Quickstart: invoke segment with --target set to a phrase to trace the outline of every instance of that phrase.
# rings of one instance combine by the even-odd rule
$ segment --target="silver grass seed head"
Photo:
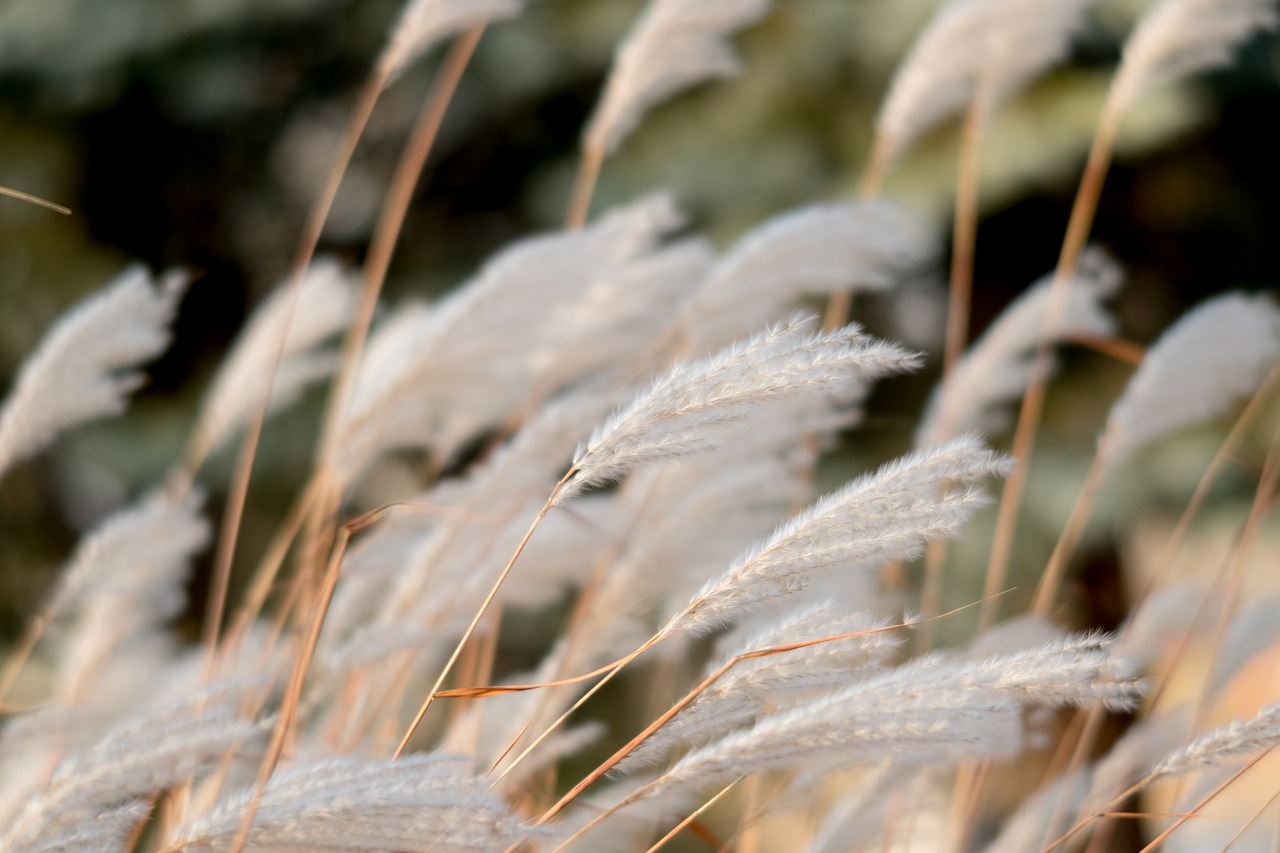
[[[647,110],[687,88],[712,78],[735,76],[739,71],[739,62],[727,40],[733,32],[758,20],[769,10],[769,0],[652,0],[619,47],[604,92],[584,132],[586,147],[610,154],[637,125]]]
[[[912,369],[919,364],[919,356],[887,342],[872,339],[855,326],[814,334],[815,318],[798,315],[787,322],[767,329],[749,340],[735,344],[704,360],[678,364],[606,421],[580,449],[574,460],[574,474],[555,496],[556,504],[590,487],[616,481],[640,465],[669,460],[716,448],[724,428],[748,418],[755,410],[792,400],[841,396],[880,376]]]
[[[400,75],[410,64],[436,44],[468,28],[517,15],[522,9],[525,0],[407,0],[382,52],[377,61],[378,72],[390,82]]]

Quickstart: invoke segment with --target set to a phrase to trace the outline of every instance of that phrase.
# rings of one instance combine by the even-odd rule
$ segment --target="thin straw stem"
[[[947,375],[963,353],[967,341],[976,249],[977,220],[981,147],[984,135],[986,109],[982,98],[975,98],[966,113],[962,131],[954,210],[955,223],[953,233],[948,308],[944,352],[943,376]]]
[[[206,677],[211,677],[226,600],[230,574],[254,463],[269,405],[275,373],[284,353],[288,327],[295,310],[305,272],[314,255],[340,184],[386,80],[384,75],[376,71],[369,78],[360,94],[344,135],[340,151],[328,173],[323,189],[312,208],[290,273],[288,305],[272,362],[273,368],[264,386],[261,400],[242,440],[230,486],[215,552],[210,593],[202,628],[202,644],[206,654]],[[184,491],[202,463],[205,449],[193,445],[188,447],[174,488]]]
[[[295,661],[266,753],[260,766],[253,796],[248,805],[244,819],[228,853],[241,853],[248,838],[265,789],[279,762],[289,730],[298,708],[306,675],[309,669],[339,576],[341,565],[351,533],[369,523],[371,514],[344,525],[339,529],[336,542],[327,564],[318,601],[302,646]]]
[[[428,692],[413,720],[405,732],[392,758],[399,758],[407,747],[410,740],[433,703],[442,685],[456,663],[463,649],[496,596],[537,527],[550,510],[564,485],[578,470],[571,467],[552,490],[550,495],[531,523],[453,650],[448,660],[431,688]]]
[[[566,217],[566,229],[571,230],[580,230],[587,221],[591,201],[605,157],[605,150],[599,145],[587,143],[583,150],[573,188],[570,203]]]
[[[361,290],[353,319],[344,337],[337,372],[329,395],[315,467],[321,495],[304,536],[303,565],[308,565],[312,555],[318,553],[341,497],[334,482],[333,464],[341,437],[342,414],[346,409],[357,378],[360,359],[381,291],[412,197],[450,101],[484,31],[484,24],[469,29],[455,39],[443,62],[399,160],[376,224],[365,263]]]
[[[1005,585],[1026,478],[1046,395],[1051,356],[1051,336],[1047,333],[1057,324],[1066,304],[1069,286],[1094,218],[1110,161],[1119,114],[1104,113],[1091,147],[1084,173],[1073,206],[1052,285],[1028,386],[1020,409],[1012,445],[1015,466],[1006,480],[999,505],[993,542],[987,569],[986,589],[999,589]]]
[[[1103,481],[1104,467],[1101,463],[1105,455],[1097,452],[1093,459],[1064,528],[1056,543],[1040,580],[1032,605],[1032,612],[1041,615],[1046,615],[1058,597],[1066,567],[1084,531],[1098,491]]]
[[[614,664],[604,676],[570,707],[540,735],[517,755],[515,759],[505,768],[495,781],[495,784],[512,771],[540,744],[556,730],[575,712],[618,674],[626,666],[662,639],[661,635],[654,635],[640,647]],[[574,790],[584,789],[591,782],[582,781]],[[549,814],[553,814],[564,805],[558,802]],[[568,803],[561,798],[563,803]]]
[[[872,200],[879,196],[891,162],[892,147],[884,137],[876,137],[868,161],[859,183],[857,197],[863,200]],[[830,294],[823,317],[823,327],[827,332],[838,328],[846,323],[852,307],[853,293],[847,289]]]
[[[1264,752],[1254,757],[1222,783],[1209,792],[1187,812],[1182,815],[1138,853],[1149,853],[1154,850],[1175,831],[1194,816],[1210,802],[1270,753]]]
[[[71,215],[72,210],[64,206],[37,196],[5,186],[0,185],[0,195],[11,197],[37,205],[64,215]]]
[[[645,853],[654,853],[665,845],[688,826],[700,817],[726,795],[741,781],[742,776],[727,785],[696,810],[682,820],[657,842],[645,851]]]
[[[0,674],[0,704],[5,699],[16,681],[39,640],[47,629],[51,621],[51,611],[46,607],[27,626],[17,646],[9,655]]]

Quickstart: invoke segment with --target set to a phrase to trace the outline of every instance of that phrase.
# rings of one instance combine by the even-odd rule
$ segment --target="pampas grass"
[[[1007,582],[973,567],[1015,547],[1009,530],[990,539],[992,491],[1027,458],[1039,415],[1023,417],[1012,454],[1003,449],[1004,410],[1025,398],[1037,414],[1056,349],[1083,343],[1107,352],[1141,353],[1108,305],[1143,259],[1082,250],[1116,123],[1143,91],[1219,62],[1248,32],[1275,22],[1273,6],[1240,0],[1164,0],[1139,23],[1118,70],[1057,272],[1032,285],[965,351],[969,270],[955,268],[947,356],[805,312],[816,302],[864,291],[898,311],[906,281],[933,273],[938,233],[892,200],[829,199],[770,216],[721,249],[681,211],[681,189],[651,192],[588,217],[596,172],[653,107],[693,85],[739,70],[730,39],[769,11],[764,0],[651,1],[623,41],[587,129],[567,227],[510,242],[443,297],[378,305],[393,247],[449,95],[485,28],[521,12],[516,0],[409,2],[391,31],[285,283],[260,306],[211,378],[172,476],[84,532],[0,677],[7,719],[0,741],[0,851],[513,851],[658,849],[685,832],[719,849],[807,851],[864,849],[1041,851],[1106,842],[1120,805],[1164,778],[1257,760],[1277,745],[1276,703],[1198,736],[1203,708],[1274,642],[1273,597],[1240,606],[1244,556],[1263,549],[1278,461],[1234,472],[1257,490],[1248,517],[1222,510],[1238,527],[1229,571],[1138,599],[1118,633],[1081,629],[1068,607],[1082,586],[1075,550],[1104,500],[1120,537],[1136,493],[1121,478],[1148,450],[1190,427],[1240,418],[1221,454],[1252,462],[1237,435],[1271,428],[1280,349],[1280,311],[1270,297],[1232,292],[1192,310],[1152,343],[1114,401],[1070,518],[1056,502],[1018,543],[1035,562],[1037,532],[1058,537],[1030,612],[940,647],[938,623],[960,638],[967,617],[919,594],[919,557],[991,616]],[[881,171],[947,115],[967,109],[971,130],[1062,57],[1085,22],[1086,1],[960,0],[945,5],[903,60],[875,127]],[[133,269],[58,323],[18,372],[0,415],[0,474],[87,419],[118,413],[164,345],[183,285]],[[459,36],[394,180],[361,278],[333,260],[311,260],[329,202],[379,93],[439,40]],[[234,553],[262,419],[335,374],[315,463],[265,554]],[[211,516],[224,522],[203,646],[173,629],[187,602],[190,569],[212,539]],[[229,508],[204,507],[206,461],[245,435]],[[1189,709],[1172,707],[1166,690],[1204,647],[1214,652]],[[935,394],[916,412],[903,375],[943,361]],[[221,629],[233,558],[254,567],[245,601],[229,595],[230,630]],[[1021,804],[991,796],[999,760],[1018,766]],[[826,451],[852,447],[854,461],[834,464]],[[1129,731],[1100,743],[1105,720]],[[1017,490],[999,509],[1016,519]]]
[[[144,376],[136,369],[162,351],[169,342],[168,328],[185,285],[181,276],[170,276],[157,285],[140,266],[125,271],[102,292],[69,313],[48,333],[39,348],[25,361],[13,387],[0,412],[0,473],[49,444],[58,433],[78,423],[123,412],[128,394],[142,383]]]

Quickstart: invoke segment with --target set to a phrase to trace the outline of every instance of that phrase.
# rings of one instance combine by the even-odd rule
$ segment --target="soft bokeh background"
[[[355,95],[399,9],[397,0],[8,0],[0,6],[0,182],[71,206],[71,218],[0,197],[0,389],[57,314],[136,258],[156,269],[180,266],[196,273],[172,347],[127,418],[79,430],[0,483],[0,633],[12,636],[81,528],[156,481],[180,447],[203,381],[249,309],[284,272]],[[738,79],[706,85],[653,113],[606,166],[594,209],[657,187],[672,188],[699,228],[723,246],[760,220],[799,204],[852,197],[865,156],[874,111],[900,56],[937,3],[932,0],[782,0],[767,18],[738,38],[746,72]],[[1145,98],[1127,125],[1093,234],[1130,272],[1115,307],[1124,337],[1145,344],[1189,305],[1226,288],[1271,289],[1280,270],[1280,180],[1274,119],[1280,112],[1280,51],[1274,38],[1260,37],[1245,47],[1232,70]],[[528,13],[488,32],[456,98],[409,217],[388,285],[388,298],[437,292],[464,279],[486,255],[515,238],[559,224],[573,175],[578,134],[599,90],[614,45],[643,5],[637,0],[532,0]],[[1070,63],[1009,105],[994,126],[985,156],[974,331],[1055,261],[1072,194],[1121,39],[1144,2],[1104,2]],[[1017,559],[1022,573],[1038,571],[1068,508],[1108,404],[1129,369],[1095,353],[1071,351],[1056,389]],[[387,91],[354,163],[325,236],[324,250],[359,262],[395,160],[438,61],[438,50]],[[317,407],[315,398],[267,429],[242,550],[252,556],[302,477]],[[1179,507],[1214,448],[1213,432],[1173,441],[1106,501],[1122,508],[1132,499]],[[891,180],[886,191],[947,227],[955,158],[955,128],[947,127],[927,137]],[[858,308],[875,330],[936,354],[939,346],[943,266],[934,279],[912,282],[900,299],[869,301]],[[1103,522],[1087,544],[1081,622],[1112,623],[1124,613],[1123,580],[1115,569],[1123,535]],[[937,365],[880,399],[864,440],[879,451],[902,450]],[[218,514],[230,453],[209,469],[210,509]],[[1249,500],[1253,483],[1243,475],[1221,489],[1227,506]],[[837,481],[864,458],[856,447],[826,475]],[[954,604],[972,599],[974,586],[962,576],[947,593]],[[967,547],[985,550],[987,533],[979,526]],[[1251,443],[1254,463],[1267,435]]]

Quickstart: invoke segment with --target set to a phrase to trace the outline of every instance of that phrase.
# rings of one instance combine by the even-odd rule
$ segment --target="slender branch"
[[[27,626],[18,645],[9,655],[0,674],[0,704],[7,697],[39,640],[47,629],[52,620],[50,610],[46,607]]]
[[[591,199],[605,158],[605,152],[601,146],[589,143],[584,148],[579,164],[579,169],[576,177],[566,218],[566,228],[570,230],[580,230],[585,224],[588,217]]]
[[[365,264],[361,290],[354,316],[344,338],[336,376],[329,394],[315,465],[315,475],[321,495],[304,535],[303,565],[310,565],[310,555],[319,553],[340,500],[339,488],[335,483],[333,468],[342,434],[342,415],[348,406],[358,373],[360,359],[381,291],[412,197],[450,101],[484,31],[482,24],[466,31],[454,41],[435,80],[399,160],[376,224]]]
[[[1102,484],[1104,468],[1101,462],[1105,455],[1097,452],[1087,473],[1065,526],[1056,543],[1042,575],[1033,600],[1032,612],[1045,616],[1057,599],[1066,567],[1085,529],[1096,495]]]
[[[365,516],[340,527],[335,545],[327,563],[317,607],[311,617],[311,623],[293,667],[270,742],[260,767],[253,795],[248,805],[244,819],[228,853],[241,853],[247,840],[265,789],[279,762],[289,730],[298,708],[306,675],[318,644],[319,637],[338,579],[347,544],[353,531],[367,525],[372,516]]]
[[[1119,115],[1104,113],[1093,141],[1083,177],[1075,199],[1052,285],[1043,323],[1041,336],[1035,352],[1029,384],[1019,413],[1012,446],[1016,466],[1006,479],[1000,502],[987,570],[988,588],[999,588],[1005,585],[1027,474],[1046,395],[1051,362],[1051,332],[1065,309],[1070,284],[1094,218],[1109,164]]]
[[[64,215],[71,215],[72,210],[64,206],[37,196],[5,186],[0,185],[0,195],[7,196],[34,204]]]
[[[953,233],[948,308],[944,352],[944,376],[949,373],[964,351],[967,339],[975,264],[980,172],[980,156],[987,112],[986,99],[978,95],[970,104],[963,123],[954,209],[955,223]]]
[[[688,826],[700,817],[726,795],[744,778],[740,777],[731,782],[696,810],[681,821],[657,842],[645,851],[645,853],[655,853]]]
[[[404,734],[392,757],[397,758],[403,754],[410,740],[436,698],[438,692],[457,661],[462,650],[476,629],[537,527],[552,507],[562,488],[578,470],[572,466],[556,485],[525,533],[461,637],[432,687],[428,692],[416,715]]]
[[[268,409],[275,374],[284,352],[288,326],[293,317],[305,272],[313,257],[342,179],[386,80],[384,75],[376,71],[368,79],[358,98],[354,112],[348,122],[340,150],[328,173],[325,184],[310,213],[290,274],[288,306],[272,363],[272,368],[255,413],[242,440],[231,482],[215,552],[210,592],[202,628],[202,644],[206,654],[206,678],[211,677],[225,607],[230,574],[254,463]],[[189,484],[202,463],[207,448],[188,446],[175,486],[180,489]]]
[[[1154,850],[1175,831],[1195,815],[1209,803],[1270,753],[1264,752],[1253,758],[1226,780],[1209,792],[1188,811],[1181,816],[1142,849],[1139,853],[1149,853]]]
[[[583,779],[538,819],[540,825],[552,819],[591,785],[608,772],[649,737],[692,703],[700,695],[735,666],[747,660],[762,658],[823,644],[894,631],[909,627],[905,622],[871,629],[826,636],[739,653],[712,672],[690,691]],[[660,632],[623,662],[628,662],[655,644],[664,636]],[[968,604],[923,621],[934,621],[963,611],[975,605]],[[614,670],[620,669],[623,664],[619,664]],[[913,627],[921,622],[912,622]]]

